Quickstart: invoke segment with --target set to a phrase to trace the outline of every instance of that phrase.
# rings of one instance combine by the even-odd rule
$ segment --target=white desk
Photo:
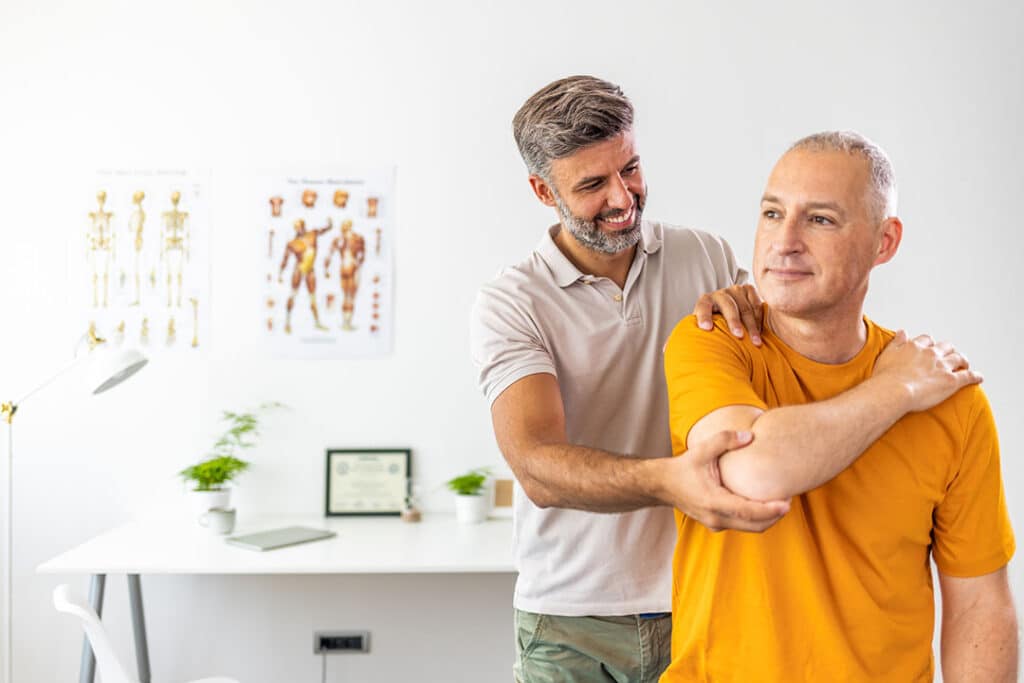
[[[224,543],[223,536],[216,536],[188,520],[140,520],[112,529],[38,566],[37,573],[93,575],[89,598],[96,612],[101,613],[106,574],[125,573],[128,581],[140,683],[150,682],[150,669],[139,575],[146,574],[347,574],[514,573],[511,549],[511,519],[492,519],[477,525],[460,525],[448,514],[425,514],[421,523],[406,523],[395,517],[354,518],[272,518],[243,522],[232,535],[243,534],[277,527],[299,525],[330,529],[338,534],[333,538],[260,553]],[[86,641],[83,652],[80,682],[92,683],[94,670],[93,652]]]

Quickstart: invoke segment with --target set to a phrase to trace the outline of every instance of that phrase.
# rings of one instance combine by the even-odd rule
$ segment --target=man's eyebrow
[[[577,182],[573,187],[573,191],[582,189],[583,187],[596,181],[604,180],[606,176],[595,175],[586,177]],[[640,158],[639,155],[635,155],[625,164],[624,169],[639,162]]]
[[[833,202],[808,202],[805,207],[811,210],[822,209],[833,211],[843,217],[844,212],[840,206]]]
[[[573,190],[576,191],[581,189],[587,185],[595,182],[604,180],[606,176],[597,175],[593,176],[589,176],[584,178],[579,181],[573,186]]]
[[[842,216],[846,215],[843,210],[836,202],[809,202],[805,205],[805,209],[814,210],[824,209],[833,211]],[[781,204],[783,203],[777,196],[767,193],[760,198],[762,203],[768,202],[769,203]]]

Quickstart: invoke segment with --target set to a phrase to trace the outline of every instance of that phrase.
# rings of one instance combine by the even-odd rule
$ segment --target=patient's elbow
[[[723,485],[737,495],[756,501],[775,501],[788,499],[796,493],[785,479],[784,474],[770,459],[751,452],[730,452],[720,459],[719,466]]]

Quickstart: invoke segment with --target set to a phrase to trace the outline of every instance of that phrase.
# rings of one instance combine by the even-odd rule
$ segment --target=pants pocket
[[[517,649],[520,658],[527,656],[540,640],[544,625],[545,615],[518,610],[516,610],[516,619]]]

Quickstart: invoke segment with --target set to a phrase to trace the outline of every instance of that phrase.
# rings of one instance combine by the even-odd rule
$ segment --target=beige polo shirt
[[[663,370],[662,348],[678,320],[690,313],[699,295],[746,280],[726,242],[705,232],[643,221],[641,238],[623,290],[609,279],[581,273],[552,241],[561,226],[551,226],[528,259],[507,269],[480,291],[471,316],[471,349],[484,395],[491,404],[508,386],[530,374],[547,373],[556,376],[564,403],[568,442],[635,457],[671,456],[667,398]],[[519,573],[514,600],[515,608],[534,612],[572,616],[615,615],[670,611],[671,580],[675,530],[671,508],[650,508],[627,513],[606,514],[535,506],[517,485],[514,500],[514,555]]]

